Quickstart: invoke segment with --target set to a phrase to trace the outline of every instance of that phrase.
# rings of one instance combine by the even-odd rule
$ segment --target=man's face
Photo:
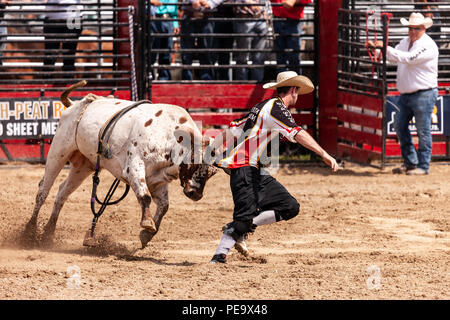
[[[298,97],[298,92],[299,88],[297,87],[292,87],[291,90],[292,104],[290,105],[295,105],[297,101]]]
[[[423,25],[419,25],[421,26],[409,26],[408,29],[408,34],[410,38],[410,41],[413,42],[417,40],[425,33],[426,29]]]

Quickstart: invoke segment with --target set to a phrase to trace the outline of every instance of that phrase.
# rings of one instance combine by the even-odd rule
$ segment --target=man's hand
[[[379,40],[378,40],[375,42],[370,40],[366,43],[366,47],[373,48],[383,48],[383,42]]]
[[[332,171],[335,172],[339,169],[339,166],[334,158],[329,155],[309,134],[306,130],[301,130],[301,131],[297,133],[295,137],[295,141],[310,150],[321,156],[324,162],[331,167]]]
[[[200,0],[200,3],[202,7],[206,9],[210,9],[210,6],[207,0]]]
[[[330,166],[333,172],[335,172],[339,170],[340,168],[336,160],[327,153],[322,157],[322,158],[325,163]]]
[[[195,9],[199,9],[201,8],[201,4],[200,0],[195,0],[197,1],[192,2],[192,7]]]
[[[155,6],[160,6],[163,4],[158,0],[151,0],[151,4]]]

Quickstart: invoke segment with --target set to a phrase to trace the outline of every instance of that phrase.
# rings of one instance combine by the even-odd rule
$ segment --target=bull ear
[[[184,141],[185,143],[185,139],[191,139],[188,141],[193,141],[194,137],[194,134],[192,128],[182,126],[174,131],[174,135],[178,143],[182,143]]]
[[[183,126],[173,131],[178,144],[172,151],[172,158],[177,165],[181,161],[187,161],[190,163],[195,163],[199,164],[202,160],[201,147],[202,140],[201,139],[201,135],[197,134],[194,129],[190,127]],[[191,158],[185,158],[189,153]],[[181,147],[183,149],[178,149]]]
[[[193,128],[185,126],[181,126],[180,128],[174,130],[174,135],[179,143],[182,143],[187,137],[191,143],[191,145],[195,143],[194,142],[198,143],[201,141],[201,137],[200,137],[195,133]]]

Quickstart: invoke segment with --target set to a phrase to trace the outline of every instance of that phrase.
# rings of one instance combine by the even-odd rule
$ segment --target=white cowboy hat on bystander
[[[409,20],[404,19],[406,18],[401,18],[400,21],[402,25],[409,26],[418,26],[422,25],[427,29],[433,25],[433,21],[431,18],[427,17],[426,18],[420,13],[413,12],[409,17]]]

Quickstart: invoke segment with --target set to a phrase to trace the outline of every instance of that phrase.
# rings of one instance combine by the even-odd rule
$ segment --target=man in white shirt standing
[[[409,175],[428,175],[432,151],[431,118],[438,94],[437,86],[438,82],[438,60],[439,50],[434,40],[425,31],[434,24],[431,18],[426,18],[420,13],[412,13],[408,20],[402,18],[401,23],[409,28],[408,37],[403,38],[395,48],[387,46],[387,61],[397,63],[397,88],[401,95],[398,101],[399,110],[395,119],[395,130],[400,142],[401,152],[404,162],[402,167],[394,169],[392,173],[405,173]],[[414,116],[419,140],[418,150],[414,146],[409,128],[409,124]],[[368,46],[374,46],[373,42],[369,41]]]

